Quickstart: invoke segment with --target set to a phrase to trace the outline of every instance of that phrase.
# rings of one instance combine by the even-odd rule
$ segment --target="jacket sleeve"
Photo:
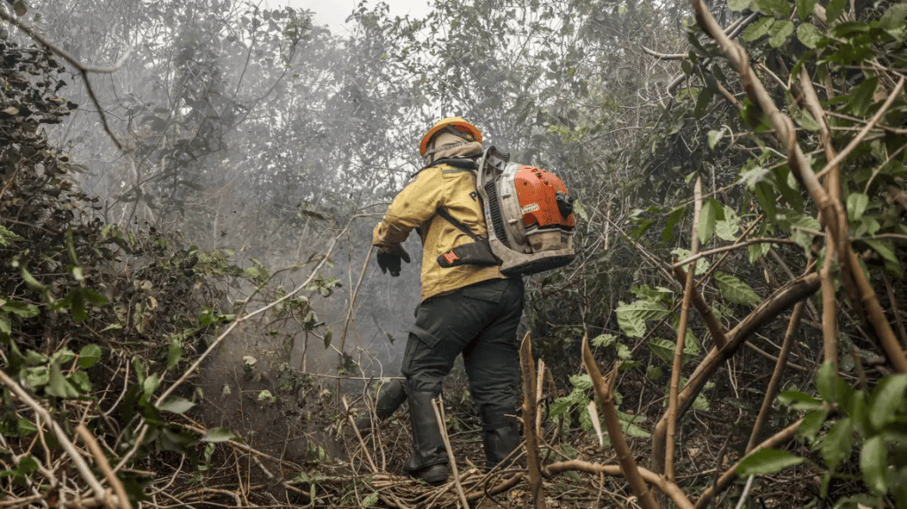
[[[373,244],[378,247],[391,248],[396,246],[404,241],[412,230],[431,218],[439,207],[444,204],[445,190],[445,183],[438,166],[420,172],[416,180],[410,184],[397,195],[388,209],[382,222],[377,225],[373,234]]]

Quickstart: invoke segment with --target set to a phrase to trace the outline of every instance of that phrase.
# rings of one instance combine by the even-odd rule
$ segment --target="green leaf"
[[[620,303],[619,307],[615,311],[619,327],[627,336],[634,337],[642,337],[645,333],[645,322],[649,320],[655,320],[663,318],[669,314],[670,310],[666,309],[661,303],[645,300],[641,300],[628,304]]]
[[[842,461],[850,456],[853,443],[853,428],[851,418],[843,418],[832,425],[823,439],[820,448],[823,457],[830,470],[834,471]]]
[[[721,239],[727,241],[736,241],[740,226],[739,223],[739,218],[733,209],[725,206],[724,209],[724,215],[725,219],[717,221],[716,226],[716,236]]]
[[[734,276],[718,271],[716,271],[713,276],[720,291],[725,298],[734,303],[754,306],[760,303],[761,299],[755,291],[745,283]]]
[[[23,279],[30,288],[35,291],[43,292],[47,291],[46,286],[37,281],[28,270],[24,266],[20,266],[20,273]]]
[[[182,346],[178,337],[174,336],[170,341],[168,350],[167,367],[167,371],[173,370],[178,365],[182,358]]]
[[[92,388],[90,381],[89,381],[87,373],[83,371],[77,371],[66,377],[66,379],[82,394],[87,394],[91,392]]]
[[[765,182],[759,182],[754,188],[756,200],[764,213],[768,222],[774,222],[777,211],[776,198],[776,194],[774,188]]]
[[[872,104],[873,99],[878,83],[878,77],[872,77],[866,79],[855,88],[851,90],[847,97],[848,97],[847,105],[852,115],[862,117],[867,114]]]
[[[17,428],[20,436],[27,436],[37,431],[36,426],[29,420],[22,417],[18,417],[17,422]]]
[[[646,373],[649,378],[653,380],[659,380],[663,375],[663,369],[659,366],[649,366]]]
[[[714,233],[719,211],[723,211],[722,206],[716,199],[709,199],[704,202],[700,213],[699,222],[697,226],[697,234],[700,242],[704,244],[709,241]]]
[[[843,13],[848,4],[848,0],[830,0],[826,9],[826,22],[829,26]]]
[[[70,362],[76,358],[76,354],[66,347],[64,347],[54,353],[51,357],[51,362],[57,362],[60,364],[65,364]]]
[[[722,138],[724,133],[724,129],[719,130],[710,130],[707,135],[708,141],[708,145],[710,150],[714,150],[717,144]]]
[[[95,344],[88,344],[82,348],[79,355],[78,366],[81,368],[86,369],[92,367],[101,359],[102,355],[101,347]]]
[[[701,257],[696,262],[695,275],[701,275],[707,273],[710,267],[710,263],[706,257]],[[678,260],[685,260],[691,256],[691,251],[683,248],[673,248],[670,254],[677,256]],[[688,271],[688,265],[686,269]]]
[[[63,375],[57,362],[51,361],[50,368],[49,382],[45,390],[48,395],[64,398],[76,398],[80,395],[77,389],[70,384]]]
[[[669,242],[673,236],[673,232],[676,225],[682,220],[685,211],[685,207],[677,207],[672,211],[668,217],[665,228],[663,232],[662,237],[665,242]]]
[[[329,347],[332,341],[332,332],[330,329],[326,330],[323,337],[324,347],[327,348]]]
[[[239,440],[238,436],[228,429],[220,427],[209,429],[201,440],[205,442],[217,443],[232,440]]]
[[[79,323],[84,322],[88,317],[86,301],[82,288],[74,288],[68,296],[70,303],[70,310],[75,321]]]
[[[749,26],[743,33],[742,38],[744,41],[751,42],[762,37],[763,36],[768,34],[771,27],[775,20],[773,17],[764,17],[759,19]]]
[[[821,408],[823,406],[823,402],[804,393],[794,390],[790,390],[779,393],[778,398],[781,403],[790,407],[796,410],[805,410],[809,411]]]
[[[25,358],[25,362],[30,366],[35,366],[47,364],[49,360],[47,356],[38,352],[31,350],[27,350]]]
[[[793,115],[802,128],[813,132],[817,132],[821,131],[821,126],[812,116],[808,111],[802,110]]]
[[[629,436],[636,438],[648,438],[652,435],[648,431],[638,425],[637,423],[641,423],[646,420],[644,416],[640,416],[629,414],[619,411],[617,411],[620,425],[623,431]]]
[[[803,417],[803,421],[798,428],[797,433],[806,438],[811,442],[814,442],[816,436],[821,429],[827,417],[828,413],[828,409],[820,409],[808,413]]]
[[[615,335],[609,334],[603,334],[598,336],[591,341],[592,346],[599,347],[607,347],[614,343],[616,339]]]
[[[810,23],[802,23],[797,29],[797,37],[805,46],[811,49],[815,49],[822,36],[816,27]]]
[[[798,14],[801,20],[806,20],[808,16],[812,14],[817,0],[796,0],[795,4],[797,9]]]
[[[170,396],[160,404],[157,406],[160,410],[176,414],[182,414],[193,408],[197,404],[181,397]]]
[[[731,10],[739,12],[750,8],[753,0],[729,0],[728,6]]]
[[[885,13],[880,20],[881,27],[885,29],[895,29],[899,24],[903,23],[907,14],[907,4],[898,2],[900,3],[894,3]]]
[[[0,304],[3,310],[11,314],[24,318],[31,318],[37,316],[39,313],[37,306],[20,302],[12,301],[4,301]]]
[[[150,398],[160,385],[160,380],[159,376],[155,373],[147,377],[142,384],[143,392],[146,397]]]
[[[362,502],[362,508],[368,508],[374,506],[378,502],[379,498],[378,493],[374,493],[365,498]]]
[[[649,340],[649,346],[653,353],[664,361],[669,364],[673,363],[674,350],[676,349],[675,343],[669,340],[657,338],[653,338]]]
[[[593,385],[590,374],[579,374],[571,375],[569,379],[572,385],[577,389],[584,391],[591,389]]]
[[[905,390],[907,390],[907,374],[899,374],[885,377],[881,380],[873,392],[872,401],[869,415],[869,419],[873,427],[880,431],[886,425],[892,422],[895,422],[898,410],[904,411],[907,403],[907,398],[905,398]]]
[[[17,467],[17,473],[21,475],[26,475],[33,472],[37,470],[39,465],[36,460],[29,456],[23,456],[19,461]]]
[[[795,31],[795,25],[789,20],[785,19],[775,23],[771,28],[769,32],[770,36],[769,42],[772,47],[777,48],[784,44],[787,40]]]
[[[788,0],[755,0],[756,6],[760,11],[769,16],[778,16],[782,18],[786,18],[790,16],[790,5]]]
[[[107,297],[101,294],[96,291],[89,288],[85,288],[83,292],[84,293],[84,297],[88,302],[97,306],[101,306],[107,303],[108,301]]]
[[[891,241],[885,240],[865,239],[863,240],[886,260],[898,264],[900,263],[893,249]]]
[[[698,120],[702,119],[714,96],[713,92],[706,88],[702,88],[699,92],[693,114],[696,119]]]
[[[744,458],[737,467],[737,474],[741,477],[749,477],[755,475],[768,475],[777,473],[786,468],[802,463],[805,459],[785,451],[771,448],[766,448],[755,452]]]
[[[699,354],[701,350],[701,346],[700,342],[693,332],[692,332],[691,328],[687,328],[684,341],[684,349],[683,353],[691,356],[695,356]]]
[[[25,240],[24,238],[18,235],[4,227],[0,225],[0,247],[10,246],[12,243]],[[17,112],[12,115],[18,114],[18,109]]]
[[[50,379],[48,366],[40,366],[38,367],[33,367],[27,368],[21,372],[21,376],[32,389],[37,389],[46,385]]]
[[[836,393],[837,375],[833,361],[827,359],[820,367],[816,375],[816,386],[819,393],[826,402],[837,403]]]
[[[863,445],[860,456],[860,468],[863,474],[863,478],[866,485],[877,494],[882,495],[886,494],[888,489],[887,480],[887,452],[885,446],[883,435],[877,435],[867,440]]]
[[[869,198],[866,194],[855,192],[847,196],[847,212],[851,221],[859,221],[862,217],[869,203]]]

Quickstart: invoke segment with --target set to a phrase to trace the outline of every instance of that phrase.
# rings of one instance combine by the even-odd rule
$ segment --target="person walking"
[[[501,273],[494,259],[456,255],[452,249],[463,246],[488,236],[481,202],[475,187],[477,161],[482,153],[482,135],[479,129],[459,116],[438,121],[422,138],[418,148],[425,165],[395,198],[373,233],[373,243],[377,248],[377,262],[382,271],[399,277],[403,262],[410,263],[410,257],[401,244],[414,229],[422,240],[421,299],[414,326],[409,333],[401,368],[405,380],[403,386],[410,409],[414,450],[403,468],[409,475],[435,485],[448,480],[448,457],[431,401],[441,394],[442,382],[452,368],[457,355],[462,354],[472,399],[478,409],[483,426],[483,441],[487,468],[491,469],[506,459],[520,444],[518,423],[514,417],[519,377],[519,346],[516,334],[523,308],[524,287],[521,277],[508,278]]]

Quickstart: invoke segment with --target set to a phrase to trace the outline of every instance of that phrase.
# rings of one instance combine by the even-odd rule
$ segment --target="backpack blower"
[[[500,260],[500,269],[503,274],[509,276],[534,274],[567,265],[575,258],[574,237],[573,199],[568,193],[562,181],[552,173],[538,168],[509,161],[509,154],[500,152],[490,145],[484,152],[478,163],[476,189],[482,200],[488,233],[488,244],[495,257]]]

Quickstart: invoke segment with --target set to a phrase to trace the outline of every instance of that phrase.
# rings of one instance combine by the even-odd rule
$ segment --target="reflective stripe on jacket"
[[[378,247],[392,247],[403,242],[412,230],[419,227],[423,248],[421,279],[421,300],[451,292],[474,283],[497,278],[505,278],[497,266],[485,267],[470,265],[463,265],[451,268],[442,268],[437,261],[437,257],[455,247],[472,241],[467,235],[436,214],[437,209],[443,205],[452,216],[463,223],[478,236],[487,237],[484,216],[475,188],[475,171],[444,164],[440,164],[421,171],[413,182],[397,195],[388,209],[383,221],[376,226],[373,235],[373,244]]]

